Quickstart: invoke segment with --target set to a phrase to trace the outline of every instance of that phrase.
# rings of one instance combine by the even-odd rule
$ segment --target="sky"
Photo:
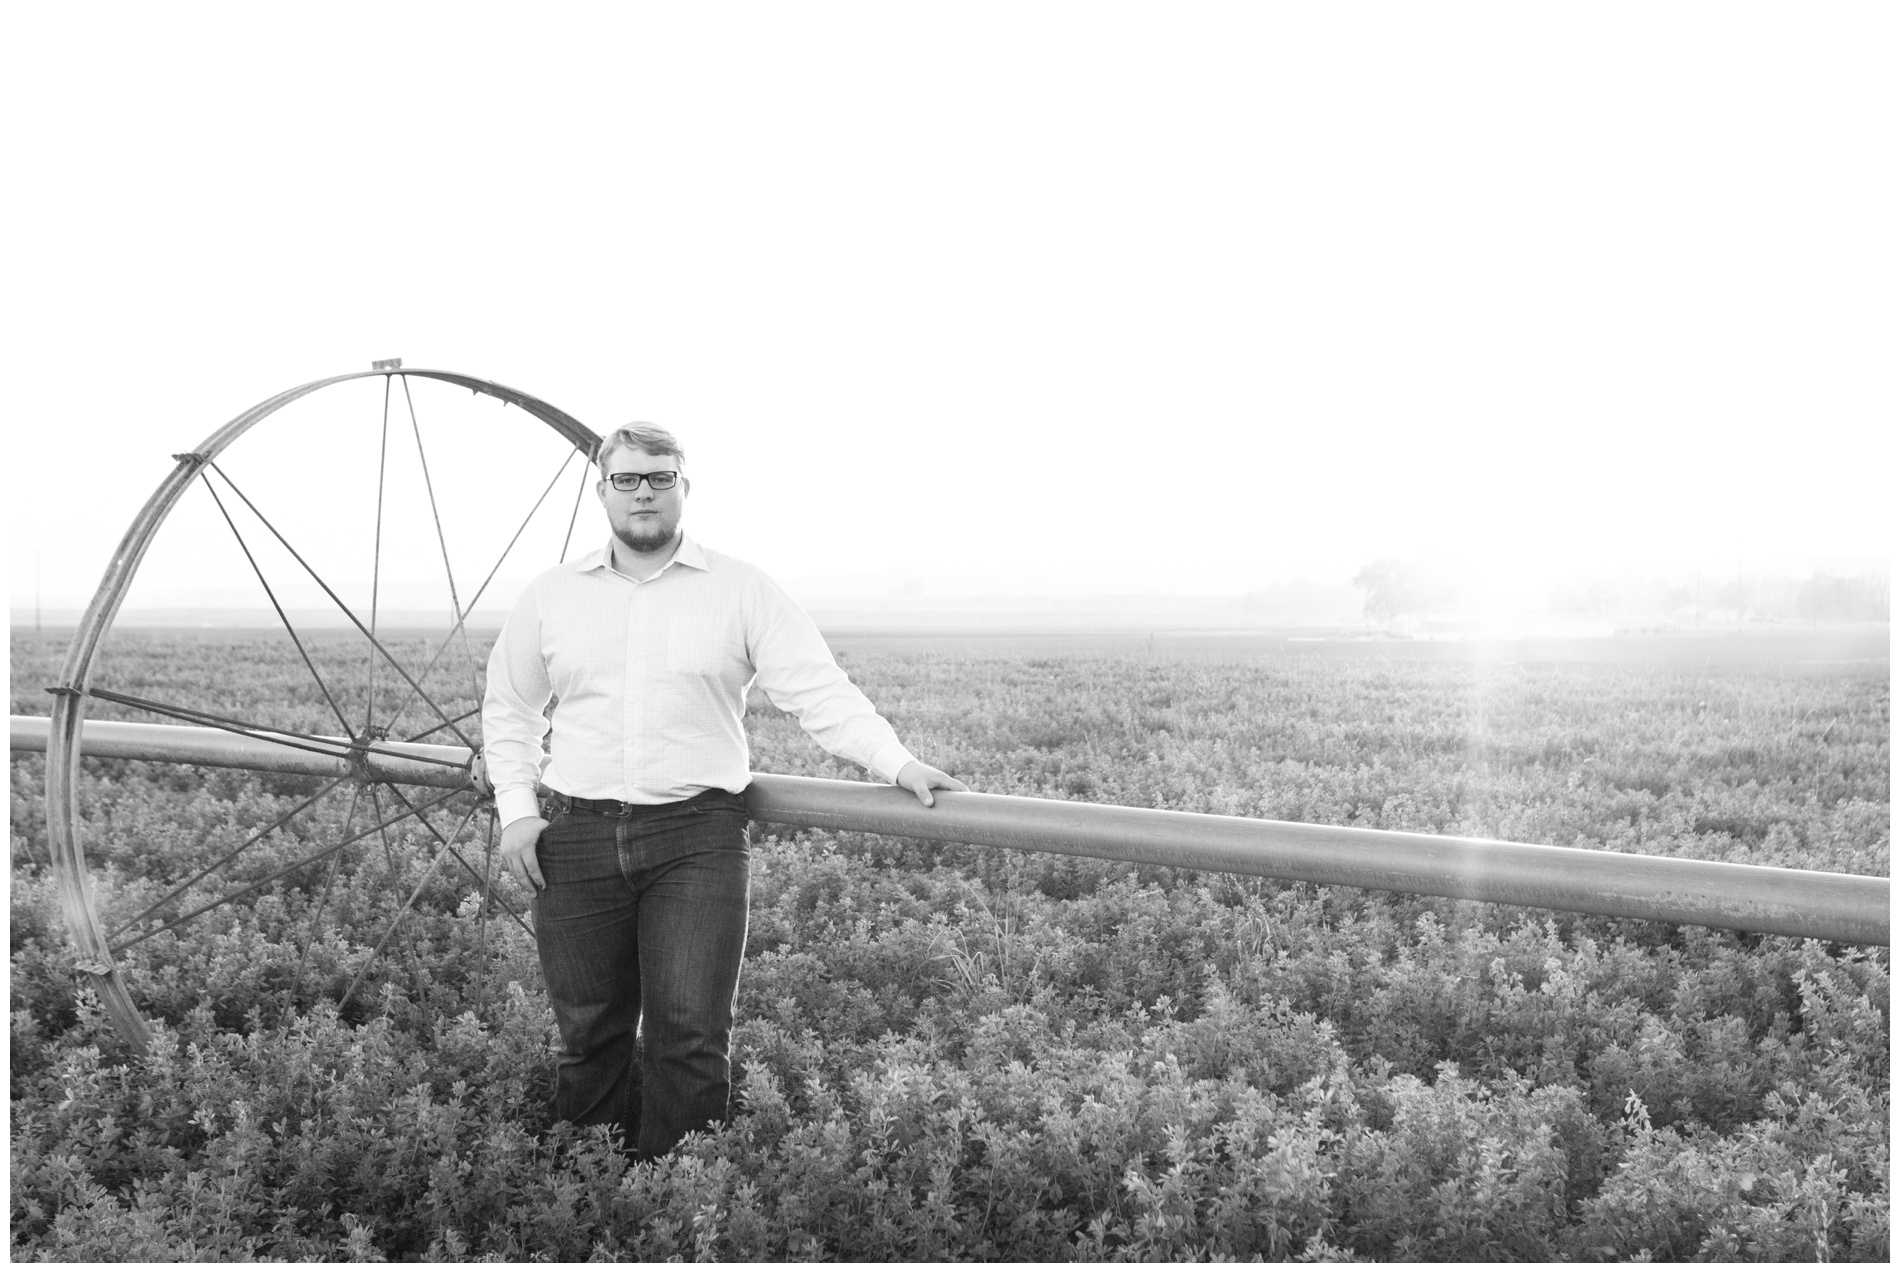
[[[963,4],[16,5],[5,20],[8,537],[11,606],[83,606],[124,529],[182,451],[275,392],[395,356],[533,392],[600,431],[637,419],[671,427],[689,452],[688,528],[803,591],[1237,593],[1296,578],[1341,581],[1374,557],[1455,562],[1503,578],[1581,570],[1886,568],[1893,502],[1897,264],[1895,28],[1890,6],[1782,4]],[[336,568],[363,588],[382,380],[349,384],[331,406],[263,422],[228,453],[246,491],[349,560]],[[464,591],[562,454],[534,421],[417,391],[418,424],[458,501]],[[154,605],[249,586],[208,500],[193,492],[139,575]],[[391,583],[433,568],[426,500],[387,505]],[[576,535],[598,544],[602,523],[585,500]],[[533,570],[513,561],[496,592]]]

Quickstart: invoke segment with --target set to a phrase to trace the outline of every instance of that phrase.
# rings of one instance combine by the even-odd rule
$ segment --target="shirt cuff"
[[[870,759],[869,769],[887,783],[896,783],[898,773],[908,764],[916,759],[902,744],[894,740],[878,750]]]
[[[525,817],[540,817],[540,808],[534,785],[516,785],[497,789],[495,796],[497,821],[504,828],[513,822]]]

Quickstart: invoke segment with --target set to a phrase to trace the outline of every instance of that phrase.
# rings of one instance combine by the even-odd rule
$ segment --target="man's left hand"
[[[925,807],[935,806],[932,788],[949,791],[965,791],[970,790],[966,784],[937,769],[914,760],[905,765],[898,773],[895,780],[896,785],[910,790]]]

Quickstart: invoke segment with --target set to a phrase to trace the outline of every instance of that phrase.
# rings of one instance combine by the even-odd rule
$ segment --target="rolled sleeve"
[[[540,609],[535,589],[531,586],[517,602],[490,652],[482,714],[484,754],[488,775],[495,792],[497,819],[504,826],[521,818],[538,815],[537,787],[546,756],[544,743],[550,724],[545,710],[553,692],[540,646]]]

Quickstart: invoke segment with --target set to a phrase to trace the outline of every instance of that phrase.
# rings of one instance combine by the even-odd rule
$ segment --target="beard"
[[[618,540],[632,551],[639,553],[652,553],[667,546],[673,539],[677,531],[677,523],[665,526],[662,519],[654,518],[652,528],[642,531],[617,525],[612,527],[613,533]]]

